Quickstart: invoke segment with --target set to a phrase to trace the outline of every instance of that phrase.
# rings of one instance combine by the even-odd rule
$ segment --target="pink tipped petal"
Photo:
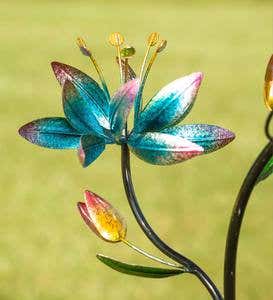
[[[178,137],[163,133],[150,132],[143,134],[131,134],[129,138],[128,143],[132,151],[141,159],[149,163],[157,165],[169,165],[181,162],[199,155],[205,151],[202,147],[183,138]]]
[[[188,125],[181,125],[169,128],[163,130],[162,133],[165,133],[184,138],[204,148],[204,153],[209,153],[217,150],[223,147],[231,142],[235,138],[235,134],[229,130],[215,125],[201,124],[192,124]]]
[[[90,217],[89,214],[86,204],[81,202],[78,202],[77,205],[79,211],[81,215],[81,216],[86,224],[96,235],[100,236]]]
[[[19,129],[19,134],[24,138],[30,142],[37,145],[48,148],[55,149],[74,149],[78,147],[80,140],[80,136],[79,132],[70,125],[65,118],[54,117],[52,118],[48,118],[38,119],[26,124]]]
[[[97,106],[97,110],[100,110],[102,115],[107,116],[109,112],[109,105],[107,97],[104,92],[96,81],[89,76],[78,69],[68,65],[58,62],[52,62],[51,65],[55,75],[62,88],[67,80],[72,82],[77,88],[83,94],[91,101]]]
[[[203,76],[202,72],[197,72],[176,80],[161,89],[148,103],[141,113],[133,132],[139,133],[151,131],[160,131],[165,128],[173,126],[183,120],[192,108],[200,86]]]
[[[99,236],[103,239],[110,242],[118,242],[125,238],[126,234],[126,224],[124,220],[115,208],[109,203],[98,195],[89,191],[85,191],[84,195],[89,216],[96,229],[99,233]]]
[[[114,134],[117,140],[122,134],[123,130],[124,130],[127,119],[132,107],[139,88],[139,79],[135,79],[126,83],[119,88],[114,95],[111,100],[110,107],[110,124],[111,130]]]
[[[104,139],[95,136],[89,135],[83,135],[80,142],[80,146],[78,150],[78,156],[79,160],[83,167],[87,167],[88,166],[97,159],[104,150],[105,148],[105,143]]]

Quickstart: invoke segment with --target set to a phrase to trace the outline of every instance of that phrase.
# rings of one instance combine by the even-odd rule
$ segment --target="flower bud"
[[[81,202],[78,203],[78,208],[82,217],[91,230],[97,235],[104,240],[110,242],[118,242],[124,239],[126,235],[127,226],[124,220],[118,212],[112,205],[102,198],[94,193],[89,191],[85,191],[85,203]]]

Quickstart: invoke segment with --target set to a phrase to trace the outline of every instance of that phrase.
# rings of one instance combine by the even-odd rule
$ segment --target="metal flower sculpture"
[[[271,57],[267,68],[264,85],[264,97],[266,105],[271,111],[267,119],[265,129],[269,142],[253,164],[242,185],[233,210],[226,242],[224,285],[224,298],[212,280],[196,263],[170,247],[155,233],[142,212],[135,193],[130,168],[130,150],[142,160],[155,165],[169,165],[181,162],[199,155],[218,150],[233,140],[235,136],[231,131],[215,125],[199,124],[179,125],[192,108],[198,92],[203,76],[201,72],[196,72],[173,81],[158,91],[143,108],[143,92],[149,72],[158,55],[163,52],[167,44],[166,40],[159,41],[158,33],[152,33],[147,40],[147,48],[138,78],[128,62],[136,52],[132,46],[121,47],[125,41],[121,33],[112,33],[109,39],[110,44],[116,48],[117,52],[116,60],[120,71],[120,86],[111,97],[101,69],[84,40],[79,38],[77,42],[82,54],[88,57],[96,69],[101,85],[88,75],[73,67],[59,62],[51,63],[54,73],[62,88],[62,103],[65,117],[54,117],[35,120],[19,128],[20,135],[29,141],[40,146],[55,149],[77,149],[79,159],[83,167],[90,165],[104,150],[107,144],[118,144],[121,148],[121,163],[123,184],[130,207],[139,225],[147,237],[171,262],[153,255],[136,246],[127,240],[127,228],[125,220],[111,204],[93,192],[85,191],[85,202],[78,202],[78,209],[84,221],[92,231],[103,240],[114,243],[121,242],[146,257],[169,267],[167,269],[127,264],[100,254],[96,255],[98,259],[111,268],[126,274],[154,278],[162,278],[182,274],[186,272],[198,277],[213,299],[218,300],[235,300],[235,273],[237,249],[240,229],[248,200],[254,187],[273,173],[273,138],[269,131],[269,125],[273,116],[272,88],[273,84],[273,58]],[[133,128],[129,131],[127,122],[131,109],[134,108]],[[150,53],[154,46],[156,51]]]
[[[224,146],[234,139],[234,134],[230,131],[217,126],[204,124],[184,125],[176,125],[186,117],[192,108],[203,77],[200,71],[180,78],[163,87],[142,110],[142,94],[148,73],[158,53],[162,52],[166,46],[166,40],[161,41],[150,61],[145,73],[144,71],[147,55],[144,60],[139,78],[136,77],[134,72],[128,63],[128,57],[135,53],[134,48],[130,47],[120,48],[124,38],[116,32],[110,38],[110,43],[118,48],[118,60],[121,70],[121,85],[111,98],[110,96],[102,72],[92,54],[82,39],[77,40],[83,54],[90,57],[96,68],[102,83],[102,87],[92,78],[74,67],[57,62],[51,64],[56,77],[62,87],[62,100],[65,117],[54,117],[35,120],[21,127],[18,132],[27,140],[40,146],[57,149],[78,149],[78,155],[81,163],[85,167],[92,163],[103,151],[106,145],[115,143],[119,145],[127,143],[132,151],[141,159],[149,163],[159,165],[168,165],[181,162],[201,154],[212,152]],[[127,119],[135,102],[135,111],[134,126],[130,133],[127,129]],[[154,33],[148,38],[148,50],[158,42],[158,35]]]

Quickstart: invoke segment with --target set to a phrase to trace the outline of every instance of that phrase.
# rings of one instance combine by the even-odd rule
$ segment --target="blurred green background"
[[[109,32],[121,31],[128,42],[136,47],[138,53],[132,62],[138,72],[145,48],[145,39],[150,32],[157,31],[168,40],[168,48],[157,61],[151,72],[145,92],[147,98],[165,84],[185,74],[200,70],[206,74],[194,108],[184,123],[200,122],[219,125],[233,130],[238,135],[234,142],[220,151],[171,167],[150,166],[134,157],[132,161],[135,185],[143,210],[160,236],[176,249],[193,259],[210,274],[222,290],[223,263],[226,232],[233,203],[244,176],[253,160],[266,142],[263,132],[266,111],[262,99],[262,89],[265,67],[272,51],[272,3],[264,1],[146,1],[39,1],[11,0],[0,3],[1,18],[0,79],[1,111],[1,185],[0,252],[0,300],[6,300],[139,299],[210,299],[206,291],[194,277],[187,275],[163,280],[135,278],[114,272],[96,260],[95,253],[101,253],[133,263],[151,264],[122,245],[104,243],[89,232],[76,210],[76,202],[82,199],[83,189],[88,188],[109,200],[126,216],[128,224],[128,238],[152,253],[159,254],[147,240],[138,227],[127,205],[121,181],[120,152],[118,146],[110,146],[96,162],[87,169],[81,168],[74,151],[55,151],[36,147],[19,137],[16,130],[23,124],[39,117],[62,115],[61,90],[49,65],[50,61],[55,60],[70,64],[96,76],[87,59],[80,54],[74,42],[78,35],[85,37],[103,68],[112,92],[117,88],[119,79],[114,50],[107,42]],[[272,299],[272,225],[272,194],[273,182],[271,178],[258,186],[246,213],[239,249],[238,264],[238,299]]]

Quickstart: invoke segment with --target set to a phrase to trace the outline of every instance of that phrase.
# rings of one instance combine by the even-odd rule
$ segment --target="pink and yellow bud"
[[[78,203],[78,208],[82,217],[91,230],[97,235],[104,240],[110,242],[119,242],[125,239],[127,229],[125,220],[121,216],[117,210],[109,203],[98,195],[89,191],[85,191],[85,203],[81,202]]]

